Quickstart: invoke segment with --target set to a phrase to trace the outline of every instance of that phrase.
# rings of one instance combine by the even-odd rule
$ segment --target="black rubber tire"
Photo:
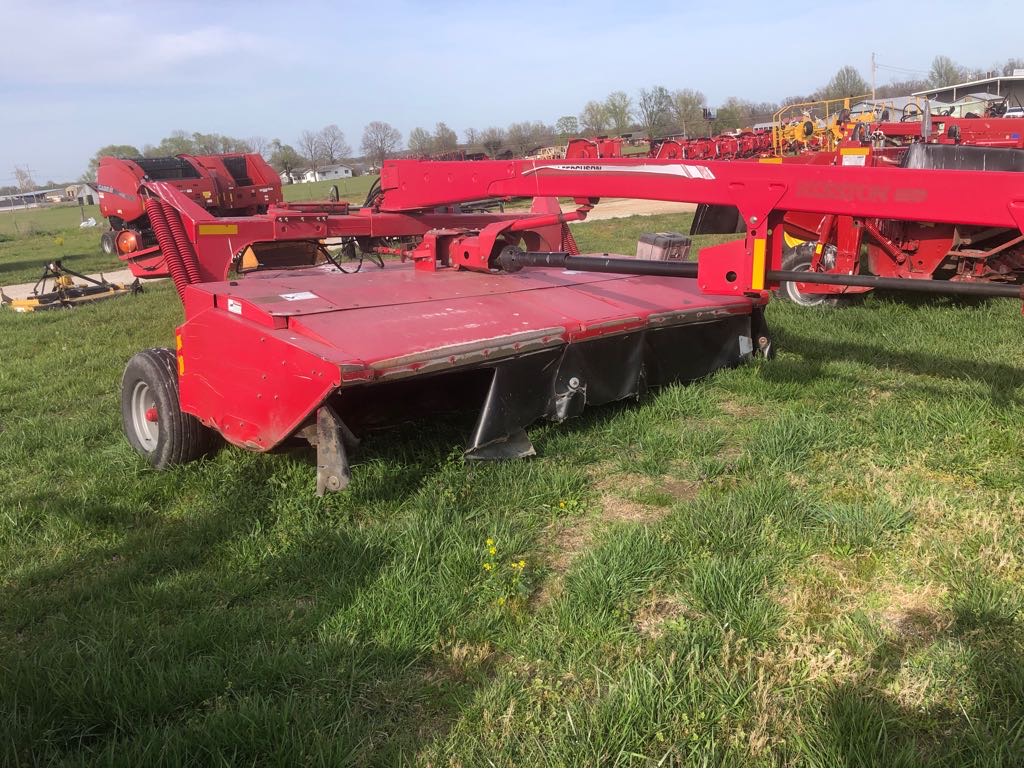
[[[103,252],[109,255],[116,255],[116,233],[112,230],[107,230],[102,233],[100,241],[100,247]]]
[[[798,305],[808,307],[835,307],[841,303],[842,296],[835,294],[804,294],[800,292],[794,283],[784,282],[779,284],[778,295]],[[783,254],[782,263],[782,269],[786,271],[809,271],[812,263],[815,243],[807,242],[798,245]]]
[[[166,348],[151,348],[138,353],[130,359],[123,374],[121,388],[121,406],[123,430],[131,446],[155,468],[159,470],[193,461],[211,453],[219,443],[217,434],[194,417],[180,410],[178,390],[177,361],[174,352]],[[158,415],[156,435],[144,432],[147,428],[138,424],[136,400],[143,396],[155,406]]]

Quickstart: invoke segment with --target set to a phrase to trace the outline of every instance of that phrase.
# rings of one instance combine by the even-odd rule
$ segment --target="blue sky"
[[[845,63],[855,65],[867,79],[872,50],[881,64],[924,72],[935,54],[944,53],[965,66],[986,68],[1024,51],[1020,42],[1024,5],[1020,0],[976,0],[970,3],[934,0],[926,4],[869,0],[788,4],[760,2],[504,2],[304,2],[191,2],[65,3],[0,0],[3,49],[0,53],[0,185],[12,183],[14,165],[29,165],[38,182],[78,178],[95,149],[110,143],[153,144],[174,129],[294,140],[302,130],[337,123],[355,149],[366,121],[384,119],[403,131],[444,121],[457,130],[535,119],[553,122],[562,114],[577,114],[585,102],[620,88],[633,95],[639,88],[657,84],[701,89],[712,106],[733,95],[760,101],[813,91]],[[901,76],[893,70],[879,70],[880,84]]]

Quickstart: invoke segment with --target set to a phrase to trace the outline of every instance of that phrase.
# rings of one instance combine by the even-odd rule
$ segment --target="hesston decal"
[[[813,181],[803,181],[798,183],[796,189],[797,195],[815,199],[836,200],[846,202],[884,202],[919,203],[925,201],[928,196],[927,190],[920,188],[898,188],[892,191],[888,185],[877,185],[853,183],[840,183]]]

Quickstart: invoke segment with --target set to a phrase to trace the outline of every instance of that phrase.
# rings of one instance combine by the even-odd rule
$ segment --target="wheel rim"
[[[815,306],[822,303],[830,295],[824,294],[806,294],[800,291],[800,290],[795,282],[788,282],[787,287],[791,301],[799,305],[806,306]]]
[[[143,449],[148,452],[155,451],[159,437],[159,419],[149,419],[153,415],[157,415],[156,401],[153,392],[146,382],[139,381],[133,389],[131,399],[131,413],[134,431]]]
[[[809,307],[819,305],[825,302],[834,295],[830,294],[812,293],[805,293],[800,290],[796,282],[785,282],[785,292],[788,299],[796,304]],[[810,259],[798,259],[788,265],[784,265],[784,269],[801,272],[810,272],[811,263]]]

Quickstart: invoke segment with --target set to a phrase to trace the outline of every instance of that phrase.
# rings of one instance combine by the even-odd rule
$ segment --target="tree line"
[[[648,138],[676,134],[694,136],[715,134],[769,121],[780,108],[795,103],[860,96],[871,92],[871,86],[858,69],[848,65],[839,68],[826,84],[809,94],[789,96],[778,102],[758,102],[732,96],[711,110],[702,91],[690,88],[670,90],[661,84],[641,89],[633,96],[621,90],[612,91],[604,99],[587,101],[577,115],[562,115],[553,125],[540,121],[519,121],[504,127],[466,128],[461,143],[457,132],[442,121],[432,129],[413,127],[404,145],[402,133],[386,121],[372,121],[365,126],[360,143],[361,156],[378,168],[385,159],[401,152],[418,158],[460,150],[477,151],[494,158],[504,153],[519,155],[570,137],[638,133]],[[305,167],[315,172],[353,156],[352,148],[337,125],[331,124],[317,131],[305,129],[292,144],[259,136],[242,139],[215,133],[175,131],[155,145],[109,145],[98,150],[83,178],[94,179],[100,156],[151,157],[185,154],[215,154],[229,152],[254,152],[263,155],[278,172],[289,174]],[[1012,58],[988,70],[966,68],[945,55],[935,56],[926,77],[892,82],[876,87],[877,98],[886,98],[996,75],[1011,75],[1015,69],[1024,68],[1024,59]]]

